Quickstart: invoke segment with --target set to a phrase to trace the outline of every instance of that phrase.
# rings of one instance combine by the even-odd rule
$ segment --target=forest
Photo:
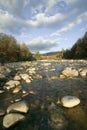
[[[34,55],[30,50],[29,47],[24,43],[18,43],[16,39],[12,36],[2,33],[0,33],[0,62],[3,63],[11,62],[26,61],[39,60],[43,60],[45,59],[50,60],[54,59],[52,60],[70,59],[87,59],[87,31],[83,37],[78,39],[74,45],[69,49],[64,50],[64,49],[56,54],[45,55],[41,54],[38,52],[37,51]]]

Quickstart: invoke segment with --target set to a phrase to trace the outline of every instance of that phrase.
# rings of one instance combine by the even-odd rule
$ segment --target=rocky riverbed
[[[13,63],[5,64],[4,66],[0,65],[0,130],[8,129],[11,130],[65,130],[87,130],[87,76],[87,61],[83,60],[76,61],[70,60],[71,61],[65,60],[61,60],[63,61],[41,61],[25,62]]]

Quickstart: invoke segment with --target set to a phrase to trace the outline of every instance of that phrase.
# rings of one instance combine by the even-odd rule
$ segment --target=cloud
[[[77,12],[77,9],[73,9],[73,11],[68,13],[69,14],[61,13],[57,13],[53,15],[47,15],[44,13],[39,13],[33,17],[32,16],[32,20],[27,20],[26,23],[30,25],[28,26],[37,27],[51,27],[52,28],[62,25],[63,22],[65,22],[65,20],[73,15]]]
[[[40,37],[36,37],[38,38],[34,39],[28,43],[28,45],[31,51],[32,50],[34,52],[38,51],[42,52],[43,51],[49,51],[53,48],[59,45],[59,40],[55,39],[57,40],[44,39],[46,38]]]
[[[43,13],[39,13],[41,14],[37,14],[34,19],[35,20],[28,20],[27,23],[31,26],[37,27],[50,25],[51,23],[51,25],[64,19],[65,17],[65,16],[59,13],[58,13],[53,16],[47,16]]]
[[[9,32],[8,31],[11,33],[16,33],[20,32],[23,28],[27,28],[27,26],[25,22],[26,21],[20,20],[22,19],[17,19],[12,15],[7,12],[7,11],[0,10],[0,31],[4,30],[2,31],[6,32],[5,31]]]
[[[60,36],[62,32],[63,33],[66,32],[70,30],[77,25],[83,23],[81,22],[87,21],[87,12],[82,13],[80,16],[79,15],[75,21],[70,23],[64,27],[51,34],[50,36]]]

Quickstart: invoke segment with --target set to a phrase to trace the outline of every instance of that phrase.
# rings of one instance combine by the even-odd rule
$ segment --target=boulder
[[[28,104],[24,101],[19,101],[21,102],[17,102],[15,103],[10,105],[7,109],[7,113],[9,113],[13,111],[15,111],[23,113],[27,113],[29,109]]]
[[[5,115],[5,117],[3,119],[3,126],[6,128],[8,128],[15,124],[19,121],[24,119],[25,118],[24,115],[16,113],[12,113]]]
[[[76,70],[69,67],[66,67],[62,72],[63,75],[67,77],[77,77],[79,74],[80,73]]]
[[[64,96],[61,100],[61,104],[65,107],[70,108],[77,106],[80,102],[80,99],[75,96],[66,95],[68,96]]]

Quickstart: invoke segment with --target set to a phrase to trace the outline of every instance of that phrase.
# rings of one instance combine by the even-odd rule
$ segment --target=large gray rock
[[[66,95],[68,96],[64,96],[61,100],[61,104],[65,107],[70,108],[77,106],[80,102],[80,99],[74,96]]]
[[[21,114],[16,113],[13,113],[5,115],[5,117],[3,119],[3,126],[6,128],[8,128],[15,124],[19,121],[24,119],[25,117]]]
[[[21,101],[10,105],[7,109],[7,113],[14,111],[22,112],[23,113],[27,113],[29,109],[28,105],[25,101]]]
[[[62,74],[66,76],[67,77],[77,77],[79,74],[80,73],[76,70],[69,67],[66,67],[62,72]]]

